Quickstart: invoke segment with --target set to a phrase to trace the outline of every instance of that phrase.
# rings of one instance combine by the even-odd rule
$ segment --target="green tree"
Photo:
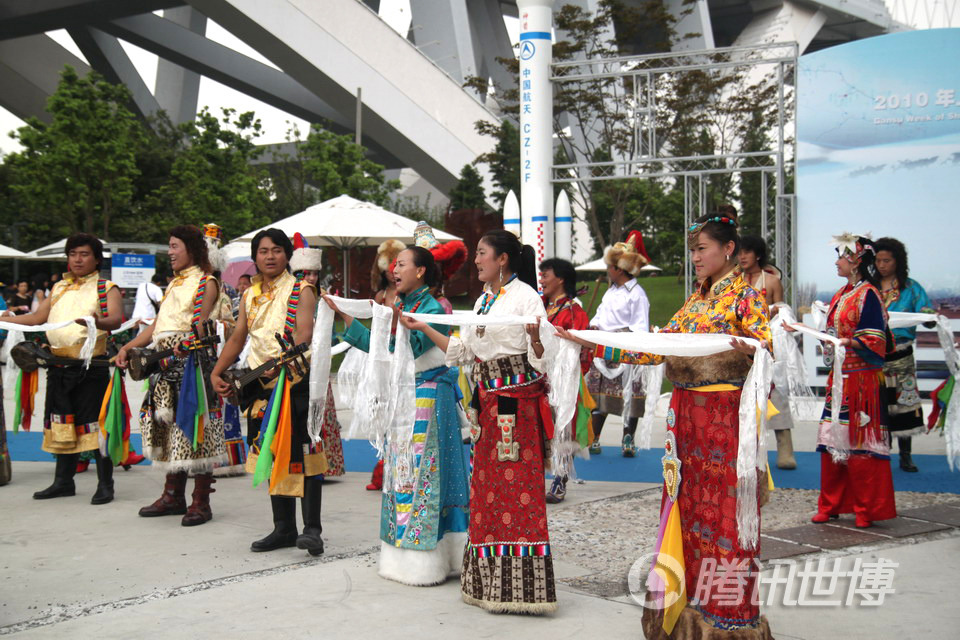
[[[385,167],[366,157],[366,148],[355,143],[352,136],[336,134],[314,123],[309,134],[300,145],[298,153],[302,154],[303,173],[311,186],[315,189],[319,202],[342,195],[347,195],[360,200],[386,207],[390,206],[391,196],[400,186],[399,180],[387,180],[384,175]]]
[[[277,220],[300,212],[322,200],[318,190],[309,183],[309,175],[305,164],[304,141],[299,127],[292,123],[285,134],[286,147],[282,150],[274,150],[272,154],[273,162],[270,169],[270,177],[273,194],[271,206],[271,218]]]
[[[497,142],[493,150],[478,157],[477,162],[488,164],[493,183],[497,189],[491,194],[493,199],[501,208],[508,192],[512,190],[519,198],[520,188],[520,138],[518,129],[510,119],[503,119],[497,126],[486,121],[479,121],[474,125],[480,134],[496,137]]]
[[[762,217],[767,212],[764,200],[768,194],[762,193],[762,177],[760,172],[743,172],[740,178],[740,224],[742,232],[755,234],[759,235],[762,223]],[[763,112],[758,108],[752,113],[747,121],[750,126],[744,133],[743,150],[749,152],[769,149],[773,145],[770,136],[770,124],[765,120]],[[764,157],[755,159],[755,163],[770,167],[775,163],[771,157]],[[773,189],[775,185],[772,177],[767,184],[768,189]]]
[[[128,213],[115,218],[111,237],[117,240],[144,242],[166,242],[166,232],[169,227],[170,217],[165,204],[157,199],[159,189],[171,182],[171,173],[175,160],[185,147],[181,130],[171,122],[165,112],[161,111],[149,117],[145,133],[135,153],[138,174],[134,182],[134,193]]]
[[[477,209],[486,209],[486,198],[484,190],[482,176],[472,164],[466,164],[462,170],[458,182],[449,193],[450,203],[450,210]]]
[[[81,231],[96,234],[106,240],[110,240],[112,227],[117,216],[129,210],[135,191],[134,183],[139,175],[135,154],[144,139],[143,126],[126,106],[130,97],[126,87],[110,84],[95,72],[81,78],[72,67],[67,66],[62,73],[57,90],[48,100],[47,107],[51,120],[48,124],[32,117],[12,135],[24,149],[6,156],[5,163],[11,171],[10,188],[17,220],[29,222],[29,228],[24,230],[25,244],[39,244],[36,240],[42,238],[49,242],[51,232],[60,235]]]
[[[156,201],[166,215],[156,221],[161,224],[158,232],[165,236],[166,228],[175,224],[201,224],[215,222],[224,228],[227,238],[268,223],[269,186],[265,169],[253,164],[262,152],[255,141],[261,134],[261,125],[252,111],[239,114],[233,109],[223,108],[221,118],[216,117],[205,107],[194,120],[180,125],[181,145],[172,164],[169,181],[156,191]]]

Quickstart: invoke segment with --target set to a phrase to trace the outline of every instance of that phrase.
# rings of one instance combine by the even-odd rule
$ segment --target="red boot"
[[[371,482],[366,487],[367,490],[372,491],[378,491],[382,489],[383,485],[383,468],[384,462],[381,460],[377,462],[372,474]]]
[[[76,464],[76,473],[81,473],[86,472],[89,466],[90,462],[89,460],[78,460]]]
[[[140,463],[145,460],[145,457],[139,454],[134,450],[131,449],[126,457],[121,464],[125,471],[128,471],[131,467]]]
[[[140,509],[139,513],[140,517],[154,517],[168,515],[177,515],[186,513],[185,490],[187,479],[186,472],[167,473],[163,493],[160,498],[150,505]]]
[[[203,524],[212,519],[212,513],[209,501],[209,495],[216,490],[212,488],[212,484],[216,482],[212,473],[195,474],[195,488],[192,495],[193,499],[192,504],[187,508],[186,512],[181,521],[182,526],[194,526]]]

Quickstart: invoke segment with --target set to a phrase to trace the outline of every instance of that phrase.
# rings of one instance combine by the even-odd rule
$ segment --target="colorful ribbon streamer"
[[[122,372],[119,368],[115,368],[103,400],[99,416],[101,439],[101,453],[109,456],[115,465],[120,465],[129,453],[130,411],[125,392]]]
[[[206,410],[206,401],[203,375],[199,368],[194,353],[190,352],[185,363],[176,412],[176,423],[192,446],[195,451],[204,440],[203,435],[204,422],[202,417]]]
[[[290,394],[284,394],[284,389],[286,382],[286,369],[282,368],[276,385],[265,409],[265,423],[262,424],[259,438],[258,455],[255,470],[253,476],[253,487],[257,486],[270,475],[274,460],[272,445],[277,429],[280,412],[284,396]]]
[[[20,370],[17,377],[14,395],[16,400],[14,419],[14,432],[17,433],[21,425],[25,431],[30,431],[33,413],[35,405],[35,397],[38,387],[38,371],[26,372]]]

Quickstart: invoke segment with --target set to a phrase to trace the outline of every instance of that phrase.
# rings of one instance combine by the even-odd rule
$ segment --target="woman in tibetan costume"
[[[917,472],[918,468],[912,459],[912,436],[925,432],[917,379],[914,346],[916,339],[916,326],[892,329],[895,344],[886,358],[884,372],[887,389],[888,427],[892,437],[897,437],[900,468],[907,472]],[[876,243],[876,267],[881,283],[880,291],[887,312],[934,313],[933,305],[923,287],[908,276],[907,252],[903,244],[894,238],[880,238]]]
[[[822,523],[841,514],[854,512],[856,527],[869,527],[873,521],[896,518],[895,500],[889,459],[890,445],[885,404],[886,394],[883,371],[885,359],[894,343],[887,327],[887,315],[878,289],[873,241],[865,237],[845,234],[834,238],[839,256],[836,262],[837,274],[849,281],[832,297],[827,318],[827,333],[836,336],[846,351],[842,366],[843,378],[838,425],[831,420],[833,401],[833,371],[828,375],[826,401],[818,433],[817,450],[821,452],[821,487],[815,523]],[[825,364],[833,364],[834,351],[829,344],[825,349]]]
[[[416,374],[416,417],[410,439],[402,441],[388,430],[384,450],[384,480],[381,504],[379,574],[384,578],[415,586],[427,586],[443,583],[451,573],[460,573],[469,515],[468,477],[460,430],[458,404],[457,369],[446,366],[443,353],[423,331],[410,331],[409,338]],[[445,314],[445,310],[429,292],[438,282],[439,272],[431,252],[422,246],[412,246],[398,254],[394,271],[397,295],[395,318],[403,311],[428,314]],[[328,304],[336,311],[347,327],[343,340],[366,352],[370,351],[370,330],[354,318],[339,311],[331,299],[326,298]],[[448,327],[434,324],[432,330],[446,336]]]
[[[765,617],[761,616],[756,598],[759,544],[750,549],[741,546],[737,513],[737,465],[739,441],[739,418],[742,388],[752,364],[754,348],[736,338],[753,338],[766,348],[770,341],[766,301],[746,282],[735,259],[739,240],[736,219],[722,215],[702,216],[688,231],[688,242],[699,286],[661,332],[729,334],[734,350],[703,357],[656,356],[593,345],[562,330],[557,332],[595,350],[596,357],[633,364],[665,363],[667,377],[675,384],[667,419],[665,486],[662,499],[660,559],[667,555],[681,568],[685,586],[671,585],[682,597],[660,611],[650,604],[644,611],[642,624],[646,638],[700,638],[714,640],[760,640],[772,637]],[[725,571],[736,571],[735,589],[722,592],[716,586],[732,584],[721,580]],[[757,494],[748,498],[762,505],[767,480],[759,476]]]
[[[473,381],[479,386],[473,402],[479,433],[476,437],[471,485],[470,522],[461,578],[462,600],[490,611],[539,614],[555,611],[557,604],[543,488],[544,462],[548,454],[545,441],[552,437],[553,426],[546,397],[543,357],[538,325],[500,325],[464,327],[459,337],[449,337],[423,323],[402,318],[408,329],[422,331],[445,352],[448,366],[473,363]],[[532,248],[525,246],[510,232],[499,230],[486,233],[478,242],[475,262],[480,280],[485,283],[485,293],[473,306],[476,314],[494,316],[545,316],[545,309],[536,289],[535,261]]]

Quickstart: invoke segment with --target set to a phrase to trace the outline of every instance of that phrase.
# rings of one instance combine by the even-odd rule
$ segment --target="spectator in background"
[[[33,290],[31,306],[31,311],[35,311],[38,309],[39,305],[49,294],[50,283],[48,277],[43,274],[35,274],[31,280],[31,287]]]
[[[743,235],[737,259],[748,284],[763,296],[769,307],[784,301],[784,293],[781,281],[768,262],[766,241],[762,237],[751,235]]]
[[[245,291],[252,285],[252,280],[251,276],[247,274],[242,274],[238,279],[236,290],[242,296]]]
[[[29,280],[21,279],[16,284],[15,292],[11,298],[9,308],[13,311],[15,315],[22,315],[31,311],[32,297]]]
[[[8,333],[7,330],[0,330],[0,347],[4,343]],[[8,309],[7,304],[4,298],[0,295],[0,312]],[[0,282],[0,290],[5,290],[6,288],[4,284]],[[0,313],[0,317],[4,314]],[[0,425],[1,428],[4,425]]]
[[[144,329],[157,315],[158,310],[163,297],[163,292],[160,286],[165,280],[164,276],[155,271],[151,282],[146,282],[142,283],[138,286],[136,291],[134,308],[131,317],[140,320],[138,333]]]

